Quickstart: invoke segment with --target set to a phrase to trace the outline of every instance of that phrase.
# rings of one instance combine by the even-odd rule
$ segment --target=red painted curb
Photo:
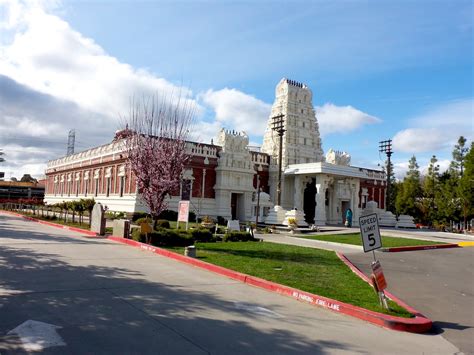
[[[250,285],[258,287],[318,306],[340,313],[352,316],[372,323],[387,328],[395,330],[419,333],[426,332],[431,328],[432,322],[415,310],[391,295],[387,293],[389,297],[415,315],[415,318],[407,318],[395,317],[376,312],[335,300],[276,283],[228,269],[193,258],[182,255],[157,247],[120,237],[110,236],[108,239],[155,253],[185,263],[234,279]],[[356,268],[349,262],[348,266],[352,268]],[[342,257],[337,255],[347,264]]]
[[[398,298],[386,290],[384,292],[386,296],[407,310],[415,316],[414,318],[408,319],[386,315],[384,316],[388,325],[387,328],[403,331],[422,333],[431,329],[432,325],[432,321],[421,313]],[[336,255],[357,275],[363,280],[372,286],[370,279],[359,269],[342,253],[336,252]]]
[[[1,213],[9,214],[14,216],[21,217],[25,219],[30,221],[35,222],[57,228],[70,230],[71,231],[82,233],[91,236],[97,236],[97,233],[93,232],[89,230],[85,230],[80,228],[67,226],[34,218],[35,217],[26,216],[22,214],[14,212],[2,210]]]
[[[435,244],[434,245],[430,245],[408,246],[400,247],[382,248],[381,251],[384,252],[400,252],[409,251],[424,250],[437,249],[452,248],[456,248],[460,246],[457,244]]]

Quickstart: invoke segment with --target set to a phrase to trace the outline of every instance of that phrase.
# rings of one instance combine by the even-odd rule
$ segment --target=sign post
[[[178,206],[178,213],[177,228],[179,228],[179,222],[186,222],[186,230],[188,230],[189,211],[190,201],[179,201]]]
[[[359,220],[360,231],[361,235],[364,252],[372,252],[374,260],[371,265],[373,273],[372,272],[371,278],[373,285],[379,296],[380,303],[384,308],[389,309],[384,291],[387,285],[380,262],[376,259],[374,250],[381,248],[382,246],[377,214],[371,214],[369,215],[360,217]]]

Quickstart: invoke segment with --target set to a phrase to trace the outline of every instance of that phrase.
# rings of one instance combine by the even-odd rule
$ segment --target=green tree
[[[463,161],[465,169],[464,174],[461,176],[457,190],[459,198],[461,205],[462,214],[464,222],[465,229],[468,217],[473,215],[474,211],[474,142],[471,142],[470,148],[464,158]]]
[[[462,136],[460,136],[456,144],[452,153],[453,160],[451,163],[451,169],[455,170],[455,171],[459,172],[460,176],[464,175],[463,174],[465,157],[469,149],[466,145],[466,138]]]
[[[409,161],[408,170],[403,182],[400,184],[398,193],[397,193],[395,206],[397,214],[407,214],[412,216],[419,221],[420,217],[420,214],[418,206],[418,201],[421,196],[422,189],[421,191],[419,166],[418,166],[415,155]]]
[[[91,199],[80,199],[81,204],[82,204],[85,211],[88,211],[89,215],[89,228],[91,225],[91,216],[93,208],[95,204],[95,200],[93,198]]]
[[[435,155],[431,157],[427,175],[423,178],[423,197],[421,201],[420,206],[422,217],[423,222],[432,225],[437,219],[437,210],[436,197],[439,193],[440,188],[439,181],[439,166],[437,163],[438,161]]]
[[[390,167],[388,167],[388,160],[386,160],[384,166],[383,170],[386,174],[389,170],[391,172],[390,173],[388,177],[390,185],[390,190],[388,196],[387,194],[386,209],[388,211],[390,211],[395,213],[395,203],[397,194],[398,186],[398,185],[395,177],[393,164],[390,160]]]

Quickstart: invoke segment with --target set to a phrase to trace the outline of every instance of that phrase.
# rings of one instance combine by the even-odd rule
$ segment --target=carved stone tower
[[[278,161],[278,149],[279,142],[278,135],[271,129],[272,117],[280,114],[284,114],[284,126],[286,130],[283,140],[283,158],[282,169],[286,168],[289,164],[298,164],[318,162],[324,161],[324,157],[320,139],[319,128],[312,102],[312,92],[306,85],[295,81],[283,78],[278,84],[275,93],[275,99],[267,126],[261,150],[271,156],[271,165],[276,166]]]
[[[282,156],[282,170],[292,164],[302,164],[319,162],[323,162],[325,158],[322,150],[318,124],[312,102],[312,92],[306,85],[295,81],[284,78],[277,84],[275,92],[275,100],[273,104],[271,114],[269,118],[261,150],[271,156],[270,165],[270,195],[275,203],[278,166],[279,138],[277,133],[272,130],[272,117],[280,114],[284,114],[284,127],[286,131],[283,137]],[[287,203],[283,202],[282,205],[286,205],[289,201]],[[284,201],[289,199],[284,197]],[[290,208],[293,206],[286,206]]]

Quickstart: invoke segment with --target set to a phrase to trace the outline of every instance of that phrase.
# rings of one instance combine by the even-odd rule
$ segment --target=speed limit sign
[[[371,215],[364,216],[359,218],[359,223],[361,234],[363,244],[364,252],[368,252],[382,247],[381,239],[380,234],[378,222],[378,218],[376,214],[369,214]]]

